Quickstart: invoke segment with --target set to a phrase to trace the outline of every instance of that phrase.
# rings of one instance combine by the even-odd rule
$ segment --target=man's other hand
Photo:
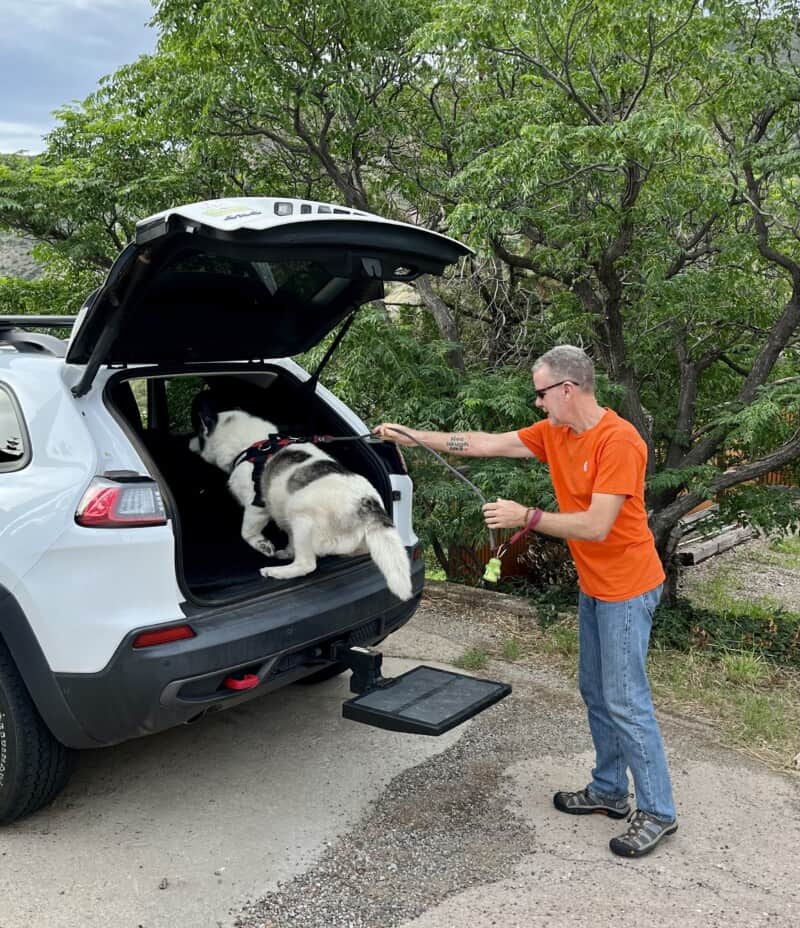
[[[486,525],[490,528],[513,528],[526,525],[528,508],[514,501],[499,498],[495,501],[486,503],[482,508]]]

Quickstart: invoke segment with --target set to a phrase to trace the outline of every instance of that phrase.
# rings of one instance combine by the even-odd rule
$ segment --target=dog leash
[[[501,559],[510,547],[534,529],[542,517],[542,511],[538,508],[534,508],[533,513],[523,527],[511,536],[509,540],[496,548],[492,530],[487,527],[490,541],[490,551],[496,552],[486,565],[482,579],[487,582],[496,583],[500,580],[502,564]],[[483,504],[487,502],[480,489],[476,486],[434,450],[404,430],[392,426],[391,430],[401,434],[429,452],[457,477],[469,486],[473,492],[477,495]]]
[[[277,435],[271,435],[269,439],[251,447],[262,452],[266,450],[270,453],[274,453],[287,445],[297,443],[325,444],[343,441],[361,441],[374,444],[382,443],[383,439],[371,433],[366,433],[361,435],[347,436],[316,435],[304,438],[300,437]],[[434,456],[438,461],[471,489],[476,494],[483,505],[488,502],[479,488],[448,462],[437,452],[418,439],[401,429],[391,429],[411,440]],[[493,531],[488,528],[491,550],[496,549]],[[248,449],[237,458],[237,463],[246,458],[247,452],[252,449]]]
[[[371,433],[366,433],[361,435],[349,436],[316,435],[308,438],[298,438],[290,436],[283,437],[286,443],[308,442],[314,444],[324,444],[345,441],[362,441],[373,444],[383,443],[384,439]],[[406,437],[430,453],[445,467],[464,483],[476,494],[484,505],[487,501],[479,488],[448,462],[437,452],[407,432],[398,428],[393,428],[392,430]],[[496,549],[492,530],[488,528],[491,548]]]
[[[400,434],[412,441],[433,455],[437,460],[470,488],[478,497],[484,505],[488,502],[479,488],[442,457],[439,453],[422,442],[409,433],[401,429],[392,427],[391,430]],[[487,528],[489,534],[491,551],[496,549],[493,531]]]
[[[541,510],[535,508],[531,516],[523,527],[513,534],[509,541],[496,547],[493,530],[487,527],[490,543],[490,551],[496,551],[486,565],[482,579],[490,583],[497,583],[501,577],[502,558],[509,548],[535,528],[541,518]],[[437,460],[475,493],[484,505],[488,502],[479,488],[448,462],[437,452],[419,439],[404,430],[396,428],[390,430],[402,435],[433,455]],[[382,440],[368,432],[368,434],[353,437],[357,440],[363,440],[374,443]],[[345,440],[354,440],[348,436],[341,437],[329,437],[330,441]]]

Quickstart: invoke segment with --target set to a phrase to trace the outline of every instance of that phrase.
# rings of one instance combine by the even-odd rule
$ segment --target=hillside
[[[40,273],[39,267],[31,256],[32,241],[8,233],[0,232],[0,277],[6,276],[19,277],[30,280],[36,278]]]

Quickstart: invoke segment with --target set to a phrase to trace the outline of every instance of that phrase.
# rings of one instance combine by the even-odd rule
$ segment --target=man
[[[537,405],[548,418],[518,431],[499,434],[473,432],[450,434],[401,428],[435,450],[466,456],[535,457],[548,465],[560,511],[547,513],[504,498],[483,506],[485,522],[492,530],[527,525],[535,531],[566,540],[576,564],[579,581],[579,615],[580,637],[579,687],[586,706],[597,761],[586,789],[555,793],[554,804],[562,812],[577,815],[596,813],[619,819],[629,815],[627,768],[633,776],[637,807],[624,834],[611,840],[610,849],[619,856],[638,857],[650,852],[665,836],[676,833],[677,824],[667,763],[652,703],[645,664],[653,613],[661,595],[664,573],[648,526],[644,498],[647,447],[632,425],[595,401],[593,363],[581,349],[562,344],[538,358],[532,371]],[[382,438],[404,445],[415,444],[385,422],[375,430]]]

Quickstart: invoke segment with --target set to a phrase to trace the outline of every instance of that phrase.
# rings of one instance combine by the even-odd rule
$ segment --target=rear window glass
[[[271,296],[288,296],[306,304],[327,289],[333,280],[345,280],[334,276],[320,264],[309,260],[295,260],[252,262],[204,254],[200,254],[182,258],[170,267],[170,272],[185,273],[203,273],[251,280],[265,286]]]
[[[183,377],[166,381],[165,386],[169,426],[170,432],[180,434],[192,433],[193,429],[191,411],[193,399],[204,388],[204,381],[198,377]]]
[[[30,456],[30,452],[27,432],[24,426],[19,408],[10,390],[4,385],[0,383],[0,471],[10,471],[20,469],[28,463]]]

